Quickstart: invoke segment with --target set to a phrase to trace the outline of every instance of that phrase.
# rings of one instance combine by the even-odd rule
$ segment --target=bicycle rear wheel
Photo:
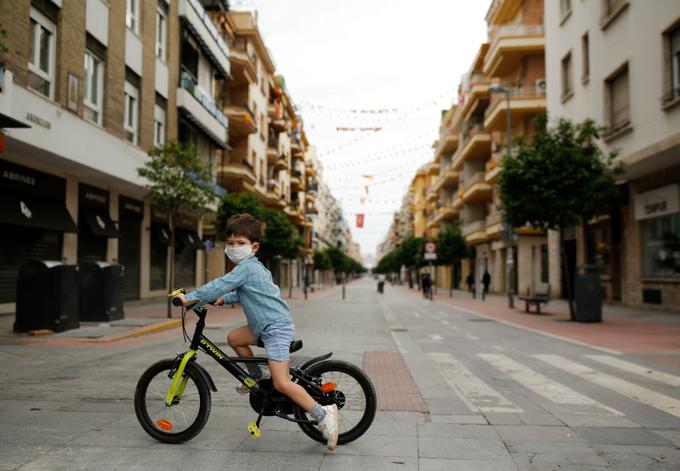
[[[196,367],[191,363],[187,364],[184,374],[186,381],[186,386],[181,398],[176,398],[171,406],[165,405],[165,398],[172,382],[173,369],[176,365],[175,360],[161,360],[147,369],[138,382],[135,393],[135,411],[142,428],[152,437],[164,443],[177,444],[190,440],[202,430],[208,419],[211,407],[211,395],[209,386]]]
[[[371,425],[376,413],[377,405],[377,397],[374,386],[367,375],[359,368],[352,364],[343,361],[330,360],[314,364],[305,372],[311,376],[316,376],[320,378],[321,384],[336,383],[333,391],[318,399],[321,405],[337,404],[339,410],[338,425],[339,430],[338,443],[340,445],[354,441],[365,433]],[[316,426],[306,423],[298,423],[303,432],[315,441],[325,443],[323,436]],[[296,406],[294,413],[297,419],[306,419],[306,412]]]

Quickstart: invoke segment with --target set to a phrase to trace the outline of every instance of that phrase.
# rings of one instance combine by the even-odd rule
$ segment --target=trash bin
[[[575,280],[575,321],[589,323],[598,322],[602,322],[602,292],[601,288],[599,270],[596,265],[578,265]]]
[[[58,261],[32,261],[23,265],[19,271],[17,282],[16,311],[15,322],[13,328],[15,332],[26,332],[31,330],[48,329],[56,332],[60,332],[79,327],[78,306],[78,280],[77,265],[65,265]]]
[[[123,266],[100,261],[94,262],[79,262],[79,312],[81,321],[91,321],[108,322],[114,320],[122,319],[124,315],[123,306]]]

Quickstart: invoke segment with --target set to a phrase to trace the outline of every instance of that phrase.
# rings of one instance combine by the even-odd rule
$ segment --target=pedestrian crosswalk
[[[430,352],[429,356],[446,382],[467,407],[473,412],[521,414],[525,412],[525,399],[533,397],[547,408],[554,406],[573,415],[596,416],[608,421],[622,420],[627,408],[621,407],[622,397],[639,404],[643,404],[676,417],[680,417],[680,391],[664,385],[676,387],[680,385],[680,377],[608,355],[585,355],[575,358],[551,354],[530,354],[518,358],[497,349],[495,353],[482,353],[461,358],[450,353]],[[593,363],[603,365],[602,369],[613,368],[627,379],[588,365]],[[520,389],[509,387],[509,380],[519,385]],[[657,387],[665,390],[661,393],[653,388]],[[617,407],[610,407],[609,402],[615,403]],[[587,387],[588,383],[596,386]]]

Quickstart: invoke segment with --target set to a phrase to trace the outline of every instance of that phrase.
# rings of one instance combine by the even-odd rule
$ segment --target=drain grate
[[[468,321],[473,322],[496,322],[495,320],[484,318],[470,318],[472,319],[468,319]]]

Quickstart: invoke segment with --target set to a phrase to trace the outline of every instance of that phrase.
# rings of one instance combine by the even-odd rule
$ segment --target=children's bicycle
[[[207,309],[197,309],[196,303],[182,310],[182,328],[185,341],[189,340],[185,326],[186,313],[191,310],[199,317],[188,351],[179,354],[173,359],[162,360],[149,367],[140,378],[136,387],[134,403],[137,417],[143,429],[152,437],[164,443],[179,444],[187,441],[199,434],[207,422],[211,408],[211,392],[218,392],[215,384],[207,370],[196,361],[199,349],[219,363],[225,370],[250,389],[249,397],[251,406],[257,414],[257,420],[247,425],[248,432],[254,440],[261,436],[260,426],[263,416],[275,416],[296,423],[307,436],[321,443],[326,443],[321,433],[316,427],[317,423],[309,419],[304,411],[286,396],[278,392],[269,378],[256,381],[239,364],[267,365],[267,357],[231,357],[221,350],[203,334]],[[377,398],[374,386],[368,376],[358,367],[347,362],[330,359],[332,352],[308,360],[298,367],[291,361],[290,373],[293,381],[299,383],[321,406],[336,404],[339,411],[339,429],[338,444],[345,444],[357,439],[367,431],[376,415]],[[300,350],[303,345],[301,340],[294,340],[289,348],[291,353]],[[185,291],[177,290],[170,294],[173,299],[173,305],[180,306],[182,302],[176,296]]]

